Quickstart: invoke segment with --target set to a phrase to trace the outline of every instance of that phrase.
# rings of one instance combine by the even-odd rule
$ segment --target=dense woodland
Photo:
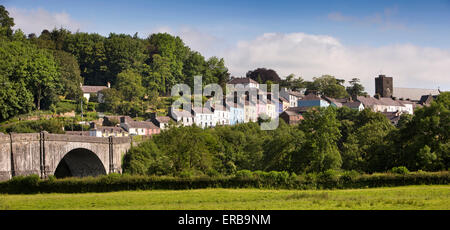
[[[132,149],[124,160],[125,172],[152,175],[229,175],[241,170],[285,171],[298,173],[307,172],[322,172],[328,170],[354,170],[362,172],[385,171],[393,167],[404,166],[411,170],[448,170],[450,149],[449,134],[450,126],[449,115],[450,93],[444,93],[430,106],[416,110],[414,116],[403,116],[396,128],[381,114],[366,110],[359,112],[346,108],[309,110],[300,126],[288,126],[281,121],[278,129],[271,131],[262,131],[257,122],[204,130],[197,127],[173,127]],[[204,84],[215,83],[224,86],[231,77],[223,59],[216,57],[207,58],[186,46],[180,38],[166,33],[152,34],[144,39],[129,35],[112,33],[107,37],[93,33],[72,32],[63,28],[43,31],[40,35],[25,34],[19,29],[13,31],[14,21],[4,7],[0,5],[0,122],[34,111],[41,110],[59,111],[71,100],[76,105],[82,100],[80,83],[87,85],[105,85],[110,81],[113,87],[104,91],[105,101],[97,109],[114,114],[142,116],[150,109],[156,108],[162,97],[169,95],[171,86],[178,83],[184,83],[193,86],[193,76],[202,75]],[[345,81],[329,75],[320,76],[308,82],[293,74],[281,78],[274,70],[259,68],[248,72],[247,76],[261,83],[279,83],[281,87],[312,90],[333,98],[345,98],[356,95],[365,95],[364,88],[356,77],[349,82],[349,86],[344,86]],[[65,124],[55,120],[15,124],[6,132],[33,132],[43,130],[58,133]]]

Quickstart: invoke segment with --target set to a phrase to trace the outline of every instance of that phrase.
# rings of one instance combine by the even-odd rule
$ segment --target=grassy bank
[[[286,209],[290,210],[331,209],[367,209],[374,210],[407,209],[419,210],[424,209],[450,209],[450,185],[423,185],[421,186],[410,186],[381,188],[334,190],[279,190],[257,189],[206,189],[170,191],[164,190],[142,191],[132,191],[101,193],[67,194],[45,194],[23,195],[12,195],[0,194],[0,209],[33,209],[46,210],[63,209],[67,210],[86,209],[104,210],[133,209],[145,209],[149,210],[160,209],[213,209],[233,209],[245,210],[270,209],[281,210]]]

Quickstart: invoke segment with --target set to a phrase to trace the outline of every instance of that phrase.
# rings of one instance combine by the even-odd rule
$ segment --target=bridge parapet
[[[76,135],[58,134],[51,134],[46,132],[42,132],[44,133],[44,140],[47,141],[63,141],[74,142],[93,143],[109,143],[109,142],[108,138],[101,137],[83,136]]]

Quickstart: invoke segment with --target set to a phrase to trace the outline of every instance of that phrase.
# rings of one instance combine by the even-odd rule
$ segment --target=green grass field
[[[209,189],[170,191],[155,190],[151,191],[133,191],[102,193],[72,194],[46,194],[24,195],[12,195],[0,194],[0,209],[29,209],[48,210],[63,209],[67,210],[80,209],[111,209],[115,210],[124,209],[186,209],[190,210],[201,209],[241,209],[245,210],[270,209],[281,210],[286,209],[290,210],[299,209],[303,210],[316,209],[361,209],[372,210],[397,209],[401,210],[408,209],[437,209],[450,210],[450,185],[437,185],[435,186],[412,186],[385,188],[337,190],[270,190],[248,189]]]

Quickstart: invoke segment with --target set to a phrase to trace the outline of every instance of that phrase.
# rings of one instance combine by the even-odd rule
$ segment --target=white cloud
[[[241,41],[233,48],[223,53],[227,65],[233,75],[242,76],[249,70],[261,67],[271,68],[277,71],[281,77],[293,73],[299,75],[308,80],[324,74],[330,74],[343,79],[349,80],[354,77],[359,77],[369,93],[374,94],[374,78],[381,72],[386,75],[394,77],[394,87],[435,88],[440,86],[442,90],[448,90],[450,86],[450,51],[436,48],[420,47],[409,44],[393,45],[378,47],[362,47],[346,46],[342,44],[335,38],[328,36],[299,33],[282,34],[268,33],[262,35],[251,41]]]
[[[381,12],[377,12],[371,15],[366,16],[362,17],[358,17],[349,15],[345,15],[340,12],[333,12],[328,15],[328,19],[332,21],[344,23],[350,23],[361,26],[375,26],[381,30],[385,31],[388,30],[394,30],[409,31],[414,30],[406,25],[405,24],[394,19],[395,16],[398,12],[398,7],[393,7],[391,8],[386,8]]]
[[[200,31],[194,28],[190,27],[182,27],[178,33],[185,43],[194,50],[199,52],[206,57],[210,57],[215,55],[221,47],[220,43],[222,43],[221,39],[215,36]]]
[[[52,13],[40,8],[38,9],[31,9],[33,10],[14,8],[7,9],[13,19],[14,18],[15,25],[14,30],[19,28],[27,34],[32,33],[39,34],[45,29],[51,30],[55,28],[59,28],[62,27],[71,31],[76,31],[81,28],[81,24],[70,17],[70,15],[65,12]]]
[[[153,33],[168,33],[175,36],[179,36],[187,46],[189,46],[191,49],[199,52],[207,58],[212,56],[216,56],[222,50],[223,46],[221,44],[223,40],[215,36],[201,31],[193,27],[187,26],[183,26],[179,28],[174,28],[167,26],[160,26],[150,32]]]

